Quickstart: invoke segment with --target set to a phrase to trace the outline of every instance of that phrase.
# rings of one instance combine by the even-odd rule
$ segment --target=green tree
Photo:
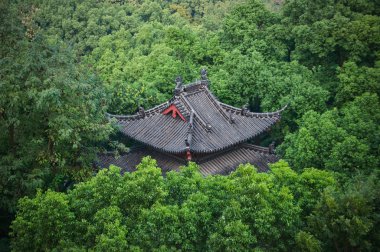
[[[344,127],[346,131],[355,136],[356,138],[361,140],[368,145],[371,154],[375,156],[379,156],[380,151],[379,147],[380,139],[379,120],[380,122],[380,103],[378,95],[369,93],[364,93],[364,94],[355,98],[354,101],[345,104],[341,111],[343,115],[340,120],[340,124]]]
[[[164,178],[154,160],[145,157],[136,172],[120,175],[120,169],[114,166],[102,170],[94,177],[88,181],[80,183],[66,193],[40,192],[33,198],[23,198],[20,202],[16,219],[12,225],[12,248],[16,251],[21,250],[27,246],[29,250],[64,250],[74,248],[80,250],[116,250],[125,249],[149,251],[153,250],[192,251],[196,250],[207,251],[221,250],[226,251],[237,251],[249,249],[266,250],[289,250],[296,244],[296,234],[300,232],[309,214],[323,192],[323,188],[336,185],[331,173],[310,169],[299,174],[291,170],[286,162],[282,161],[272,166],[273,173],[259,173],[250,165],[242,165],[231,175],[202,177],[193,162],[178,172],[171,172]],[[41,240],[46,232],[50,232],[47,240]],[[40,232],[34,232],[35,228],[39,228]],[[300,207],[305,207],[306,211],[302,211]],[[35,239],[31,244],[28,239]],[[302,243],[305,239],[301,239],[298,243]]]
[[[227,223],[222,220],[219,225],[221,230],[219,230],[215,233],[211,234],[209,242],[209,249],[212,251],[242,251],[249,250],[252,242],[252,238],[248,225],[243,224],[241,220],[233,221]]]
[[[250,56],[242,55],[239,51],[235,50],[225,57],[225,62],[217,72],[210,77],[212,82],[211,88],[215,91],[218,97],[227,104],[231,104],[240,107],[245,104],[249,104],[252,111],[264,112],[269,111],[276,111],[288,104],[287,108],[282,114],[282,123],[281,127],[283,131],[282,135],[290,130],[292,131],[296,129],[295,121],[300,118],[309,110],[314,110],[322,112],[326,109],[326,102],[328,98],[328,92],[321,87],[314,73],[296,62],[283,62],[267,61],[259,52],[253,52]]]
[[[339,1],[335,2],[331,1],[324,2],[320,1],[291,0],[286,2],[284,6],[284,14],[286,23],[292,27],[292,33],[295,46],[294,57],[299,59],[307,65],[314,65],[321,64],[342,66],[345,61],[351,60],[367,64],[372,64],[378,51],[379,51],[379,40],[380,32],[378,28],[380,20],[376,8],[378,3],[371,1]]]
[[[320,114],[311,111],[305,114],[299,124],[300,129],[296,132],[287,135],[281,148],[284,152],[284,156],[295,168],[300,169],[307,167],[325,168],[349,174],[353,172],[362,171],[368,173],[380,163],[377,157],[378,149],[378,130],[377,115],[373,114],[378,110],[378,99],[376,95],[371,95],[367,93],[360,97],[358,97],[352,102],[347,104],[340,112],[336,109]]]
[[[114,206],[109,206],[111,207],[104,208],[98,211],[95,215],[93,224],[88,227],[89,232],[94,232],[96,235],[95,242],[96,240],[95,250],[100,251],[123,251],[127,249],[127,241],[125,238],[127,233],[125,225],[123,225],[123,217],[121,212],[119,208]]]
[[[107,140],[112,130],[104,115],[107,106],[106,97],[96,77],[77,62],[71,49],[63,43],[55,41],[50,41],[34,23],[34,19],[38,9],[27,4],[9,3],[4,11],[9,26],[3,29],[1,38],[8,47],[1,47],[1,70],[0,93],[1,129],[0,138],[2,142],[0,150],[1,154],[0,162],[1,178],[0,187],[5,188],[1,194],[1,207],[13,210],[16,199],[25,195],[34,193],[37,187],[50,186],[58,188],[63,183],[63,179],[70,177],[75,180],[80,180],[88,170],[84,169],[89,167],[97,150],[97,145],[102,141]]]
[[[380,240],[379,241],[377,226],[379,222],[379,217],[376,213],[378,212],[379,202],[378,184],[376,176],[372,175],[367,178],[356,178],[338,190],[330,188],[324,192],[321,199],[313,212],[308,219],[308,228],[317,239],[324,242],[324,250],[357,250],[370,251],[378,247]]]
[[[33,199],[25,198],[21,199],[19,203],[19,211],[16,219],[12,224],[13,233],[12,234],[15,238],[12,243],[12,247],[14,251],[24,251],[31,250],[35,251],[50,250],[58,245],[62,241],[65,239],[71,239],[75,229],[75,217],[74,213],[70,211],[69,202],[67,195],[48,190],[45,194],[39,191]]]
[[[238,6],[225,18],[222,37],[223,45],[230,50],[237,48],[244,54],[248,54],[254,50],[259,52],[267,59],[275,59],[280,60],[288,58],[288,47],[286,43],[286,38],[288,37],[286,28],[280,25],[281,16],[277,13],[272,12],[265,7],[263,1],[251,0]]]
[[[353,62],[346,62],[342,67],[338,69],[339,84],[337,88],[336,103],[340,105],[352,100],[356,97],[360,96],[366,92],[374,93],[375,94],[380,95],[380,76],[379,63],[376,63],[374,67],[359,66]]]

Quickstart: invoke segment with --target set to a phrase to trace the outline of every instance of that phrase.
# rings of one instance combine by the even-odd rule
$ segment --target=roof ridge
[[[139,111],[134,114],[130,115],[119,115],[113,114],[106,112],[106,116],[108,119],[113,118],[120,119],[125,121],[138,119],[142,117],[140,111]],[[166,102],[160,104],[150,109],[146,110],[144,110],[145,116],[151,116],[161,112],[162,110],[166,108],[170,105],[170,101],[166,101]]]
[[[187,134],[187,138],[185,140],[187,155],[187,160],[191,161],[190,160],[192,159],[191,154],[192,135],[192,134],[194,130],[193,120],[194,118],[194,110],[192,110],[190,114],[189,125]]]
[[[193,112],[196,117],[196,119],[200,124],[206,131],[210,131],[211,129],[210,124],[206,123],[197,113],[193,107],[191,105],[183,93],[182,95],[181,93],[180,98],[182,98],[185,105],[186,106],[187,106],[190,111],[194,111]]]
[[[197,80],[194,82],[192,82],[185,85],[183,85],[184,91],[187,92],[192,91],[192,88],[196,87],[200,88],[200,86],[208,86],[209,83],[208,80]]]
[[[247,143],[240,143],[235,145],[234,145],[217,152],[212,153],[204,157],[197,159],[193,160],[196,162],[200,165],[213,159],[217,156],[223,155],[225,153],[237,148],[243,148],[252,150],[258,153],[274,156],[276,156],[275,154],[271,153],[270,152],[270,148],[251,144]]]
[[[187,118],[189,117],[191,112],[189,112],[189,110],[182,104],[181,103],[179,99],[178,98],[174,100],[171,104],[174,104],[178,110],[179,110],[181,114]]]
[[[244,148],[247,148],[253,150],[267,154],[271,154],[269,148],[267,147],[260,146],[248,143],[244,143],[240,145]]]
[[[176,79],[177,86],[172,97],[167,101],[145,111],[141,106],[135,115],[119,115],[105,114],[109,118],[117,118],[116,123],[120,126],[120,130],[124,135],[156,150],[168,153],[186,153],[191,151],[191,154],[200,153],[209,153],[221,151],[233,147],[259,135],[281,119],[281,112],[288,106],[286,106],[275,112],[260,113],[250,112],[246,107],[242,108],[237,108],[223,103],[214,95],[210,89],[206,71],[202,70],[202,79],[190,84],[182,86],[181,78]],[[185,122],[172,120],[171,117],[161,115],[164,110],[169,108],[171,105]],[[267,149],[259,149],[263,152]],[[175,117],[176,113],[171,115]]]
[[[247,117],[266,118],[270,118],[276,116],[281,116],[281,112],[282,112],[287,108],[288,104],[285,105],[285,106],[278,110],[273,112],[252,112],[248,110],[246,113],[242,113],[243,109],[232,106],[221,102],[219,102],[220,106],[226,110],[232,112],[236,114],[241,114]]]
[[[216,107],[221,114],[228,122],[232,123],[231,119],[230,121],[230,116],[225,113],[221,106],[219,101],[218,100],[206,86],[205,88],[205,92],[207,96],[210,100]]]
[[[269,155],[273,155],[275,154],[271,154],[268,147],[264,147],[247,143],[238,143],[234,145],[233,145],[219,151],[218,151],[211,153],[204,157],[197,159],[194,161],[200,164],[201,164],[208,161],[216,156],[221,155],[234,149],[239,148],[244,148],[256,151],[256,152],[265,154]]]

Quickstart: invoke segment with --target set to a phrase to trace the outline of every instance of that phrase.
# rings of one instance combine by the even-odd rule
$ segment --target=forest
[[[0,0],[0,251],[369,251],[380,249],[380,100],[380,0],[91,0]],[[134,114],[140,105],[148,109],[172,97],[175,76],[181,75],[185,82],[197,80],[201,68],[208,69],[211,91],[223,102],[238,107],[248,104],[251,111],[260,112],[275,111],[287,104],[280,123],[259,139],[264,147],[276,141],[276,153],[282,160],[271,165],[269,173],[259,173],[253,165],[243,164],[228,176],[202,176],[194,162],[163,176],[155,160],[146,156],[134,172],[121,175],[119,167],[112,166],[99,170],[94,169],[93,163],[98,153],[112,150],[117,153],[129,150],[130,142],[121,141],[116,127],[104,114]]]

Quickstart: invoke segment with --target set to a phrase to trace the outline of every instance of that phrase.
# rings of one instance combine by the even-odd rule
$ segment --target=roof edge
[[[274,154],[270,153],[270,149],[268,147],[264,147],[247,143],[241,143],[228,147],[230,148],[223,149],[223,151],[222,152],[218,152],[212,153],[209,155],[205,157],[203,157],[199,159],[194,160],[195,162],[199,162],[199,164],[201,164],[208,161],[212,159],[216,156],[227,152],[233,149],[238,148],[243,148],[253,150],[259,153],[261,153],[267,155],[274,156],[278,157]]]
[[[246,113],[242,113],[243,109],[242,108],[238,108],[221,102],[219,102],[220,106],[226,110],[227,111],[232,112],[236,114],[241,114],[247,117],[266,118],[270,118],[274,116],[278,116],[280,117],[282,112],[288,107],[288,104],[285,105],[285,106],[278,110],[273,112],[252,112],[248,110]]]
[[[157,113],[160,113],[162,110],[167,108],[171,103],[172,98],[171,100],[167,101],[156,106],[150,109],[142,111],[144,112],[144,116],[143,117],[140,111],[135,114],[131,115],[119,115],[113,114],[106,112],[106,116],[108,119],[112,119],[113,118],[123,120],[123,121],[134,120],[142,118],[145,116],[149,117]]]

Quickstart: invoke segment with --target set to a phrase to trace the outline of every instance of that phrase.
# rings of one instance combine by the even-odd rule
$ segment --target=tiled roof
[[[95,165],[100,168],[108,168],[112,164],[122,168],[122,173],[127,172],[132,172],[136,170],[136,166],[140,163],[143,157],[147,156],[151,157],[157,161],[157,165],[161,168],[163,173],[165,173],[171,170],[175,170],[179,167],[187,164],[187,161],[185,159],[181,159],[173,155],[168,154],[164,154],[158,151],[152,150],[154,149],[142,148],[142,147],[133,149],[129,152],[115,157],[113,153],[102,154],[98,154],[98,159]]]
[[[200,166],[200,171],[203,175],[224,174],[222,175],[228,174],[236,169],[237,166],[242,163],[249,163],[255,166],[260,172],[264,172],[268,171],[268,163],[272,163],[278,161],[278,159],[274,154],[270,154],[268,148],[261,147],[249,144],[241,144],[237,146],[218,153],[203,155],[202,156],[193,160]],[[101,168],[107,168],[111,163],[121,168],[123,172],[130,172],[135,171],[136,167],[141,161],[144,156],[150,156],[157,160],[158,166],[162,169],[163,173],[173,170],[178,170],[179,167],[186,165],[187,161],[179,156],[164,153],[148,148],[138,148],[116,158],[110,154],[99,155],[98,158],[97,166]]]
[[[267,113],[253,113],[245,109],[236,108],[220,102],[209,92],[207,79],[191,84],[177,88],[173,98],[167,102],[145,111],[142,109],[135,115],[128,116],[118,115],[107,115],[111,118],[115,118],[123,134],[142,143],[167,153],[178,154],[186,152],[188,149],[192,153],[210,153],[217,152],[246,141],[258,135],[268,129],[281,118],[280,111]],[[173,104],[185,120],[181,119],[181,116],[176,116],[169,113],[164,115],[163,111]]]

